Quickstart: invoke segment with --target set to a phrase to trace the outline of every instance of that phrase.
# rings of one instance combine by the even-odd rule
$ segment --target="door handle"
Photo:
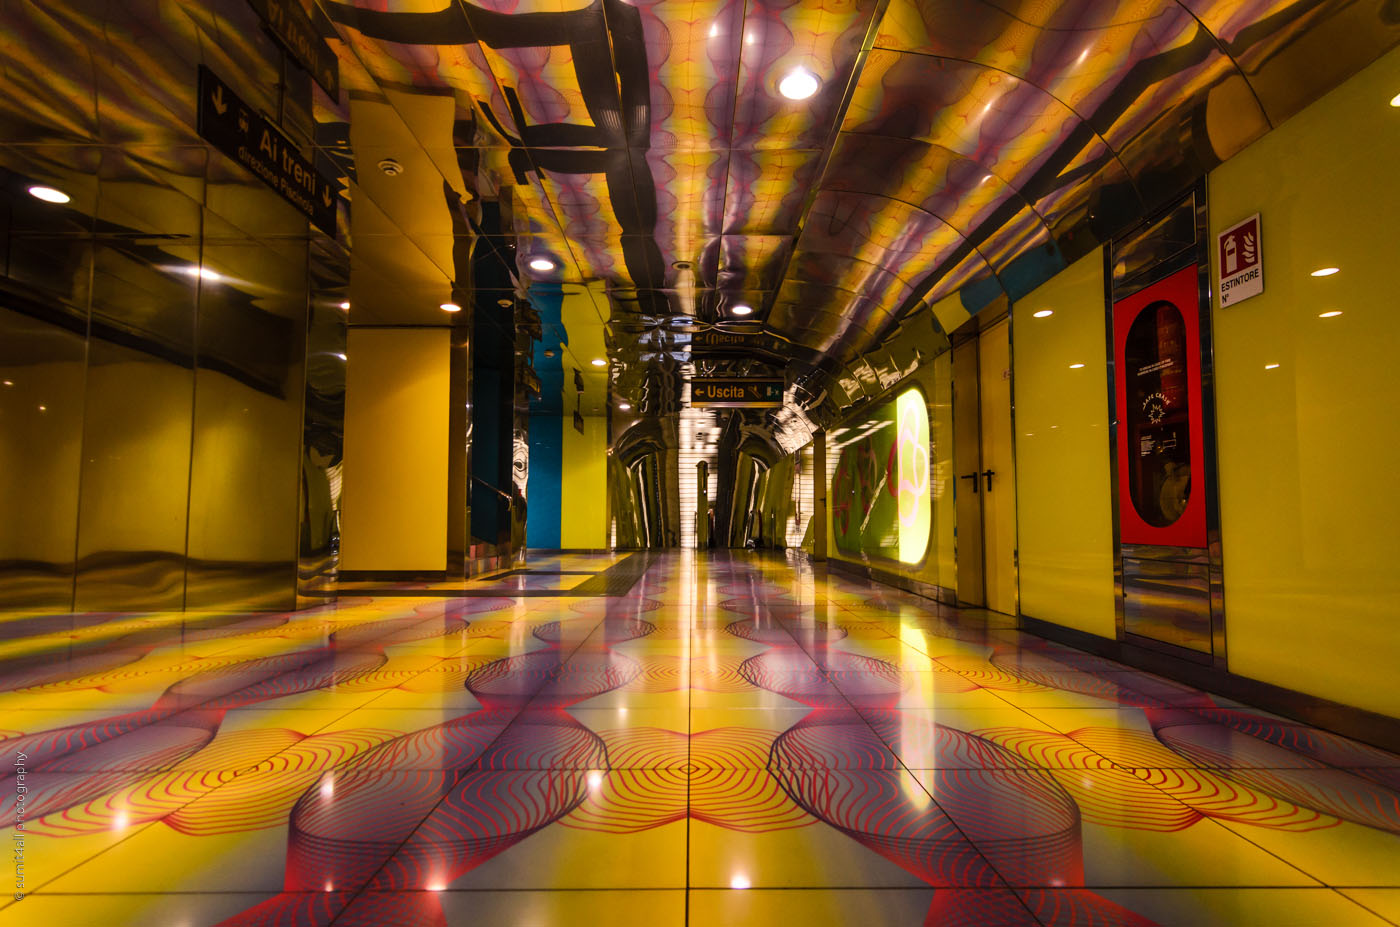
[[[970,474],[961,475],[959,479],[968,479],[972,480],[972,491],[975,495],[979,490],[978,475],[977,471]]]
[[[986,481],[986,491],[990,492],[992,487],[992,478],[996,472],[990,469],[987,469],[981,472]],[[976,476],[974,473],[974,481]]]

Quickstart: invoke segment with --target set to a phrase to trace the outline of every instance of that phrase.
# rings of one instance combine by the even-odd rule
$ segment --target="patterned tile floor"
[[[4,737],[4,822],[23,820],[24,897],[0,908],[0,924],[113,925],[291,924],[648,925],[1365,925],[1400,924],[1400,757],[1253,710],[912,596],[835,577],[772,557],[657,555],[626,593],[585,597],[356,597],[295,614],[13,615],[0,619],[0,737]],[[531,562],[530,569],[601,573],[629,560],[566,554]]]

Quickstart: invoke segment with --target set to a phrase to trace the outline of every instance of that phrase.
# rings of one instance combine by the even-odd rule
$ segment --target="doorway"
[[[1010,321],[1005,317],[978,331],[968,331],[953,347],[953,413],[956,519],[957,598],[960,604],[985,608],[1008,615],[1017,614],[1016,513],[1014,459],[1012,448]]]

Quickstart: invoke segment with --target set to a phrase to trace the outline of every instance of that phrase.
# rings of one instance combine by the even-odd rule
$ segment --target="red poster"
[[[1113,315],[1115,350],[1120,537],[1124,543],[1206,548],[1204,445],[1202,434],[1198,274],[1192,266],[1114,304]]]

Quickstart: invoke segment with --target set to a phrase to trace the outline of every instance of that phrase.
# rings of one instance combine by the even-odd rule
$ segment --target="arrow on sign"
[[[330,207],[333,201],[330,188],[328,185],[322,187],[322,197],[323,203],[326,207]]]
[[[222,85],[216,87],[215,91],[211,98],[215,109],[218,114],[222,115],[226,113],[228,108],[227,104],[224,100],[223,96]]]

